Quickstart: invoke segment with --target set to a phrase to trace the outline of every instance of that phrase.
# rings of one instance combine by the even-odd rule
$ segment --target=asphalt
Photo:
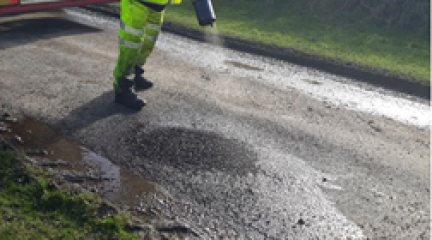
[[[111,160],[115,164],[158,184],[169,198],[154,206],[161,215],[187,223],[203,239],[225,238],[230,239],[428,239],[430,232],[429,222],[430,192],[430,125],[428,101],[360,84],[345,78],[279,61],[218,48],[164,33],[146,66],[146,76],[156,83],[151,90],[138,93],[150,103],[140,112],[129,111],[113,103],[112,72],[117,56],[116,19],[79,12],[69,11],[65,13],[34,14],[0,19],[0,105],[2,109],[47,123],[66,136],[77,140],[88,149]]]

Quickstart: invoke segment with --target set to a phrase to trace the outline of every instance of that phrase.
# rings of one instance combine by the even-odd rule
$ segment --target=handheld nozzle
[[[214,23],[216,20],[216,16],[214,12],[211,0],[192,0],[193,3],[199,24],[201,26],[209,26],[213,27]]]

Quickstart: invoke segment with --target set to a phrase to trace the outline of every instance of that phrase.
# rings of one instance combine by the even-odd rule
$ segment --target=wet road
[[[43,121],[118,165],[158,184],[171,200],[159,202],[155,208],[168,218],[175,218],[193,228],[204,239],[216,238],[237,239],[373,239],[428,239],[430,231],[429,224],[430,164],[429,159],[430,119],[428,103],[423,100],[369,87],[343,78],[290,64],[206,45],[164,33],[146,67],[146,76],[155,82],[155,88],[140,93],[150,104],[141,112],[130,112],[112,103],[112,72],[117,56],[117,23],[114,19],[73,11],[65,13],[36,14],[0,19],[0,106],[4,109]]]

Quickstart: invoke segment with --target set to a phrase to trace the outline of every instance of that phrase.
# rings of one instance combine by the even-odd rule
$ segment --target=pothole
[[[15,141],[15,144],[29,155],[38,164],[43,167],[47,167],[58,173],[67,181],[74,183],[79,183],[83,188],[96,193],[102,197],[115,203],[122,204],[129,206],[135,206],[139,204],[148,197],[164,198],[163,194],[159,191],[156,185],[126,170],[122,169],[106,158],[95,153],[76,142],[68,139],[58,134],[46,124],[27,118],[20,121],[15,120],[7,114],[0,116],[0,121],[3,131],[0,131],[0,136],[8,141]]]
[[[129,140],[135,151],[142,157],[159,164],[171,166],[181,170],[190,171],[202,170],[205,171],[219,171],[234,175],[244,175],[256,172],[257,168],[255,164],[257,161],[257,156],[255,152],[248,148],[247,144],[235,139],[229,139],[212,132],[200,131],[176,127],[174,128],[162,128],[147,132],[139,132],[134,138]]]

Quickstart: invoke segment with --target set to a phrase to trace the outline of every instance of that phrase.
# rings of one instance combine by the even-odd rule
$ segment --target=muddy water
[[[152,196],[163,197],[154,184],[127,171],[114,164],[110,160],[91,151],[82,146],[77,142],[66,138],[58,134],[47,125],[27,118],[20,121],[7,123],[8,127],[11,131],[2,135],[7,138],[19,136],[22,140],[22,146],[28,154],[33,156],[37,161],[51,161],[55,163],[60,161],[65,164],[52,165],[60,174],[65,173],[75,173],[74,182],[78,182],[86,188],[90,188],[102,197],[114,202],[133,206],[137,205],[148,196]]]

